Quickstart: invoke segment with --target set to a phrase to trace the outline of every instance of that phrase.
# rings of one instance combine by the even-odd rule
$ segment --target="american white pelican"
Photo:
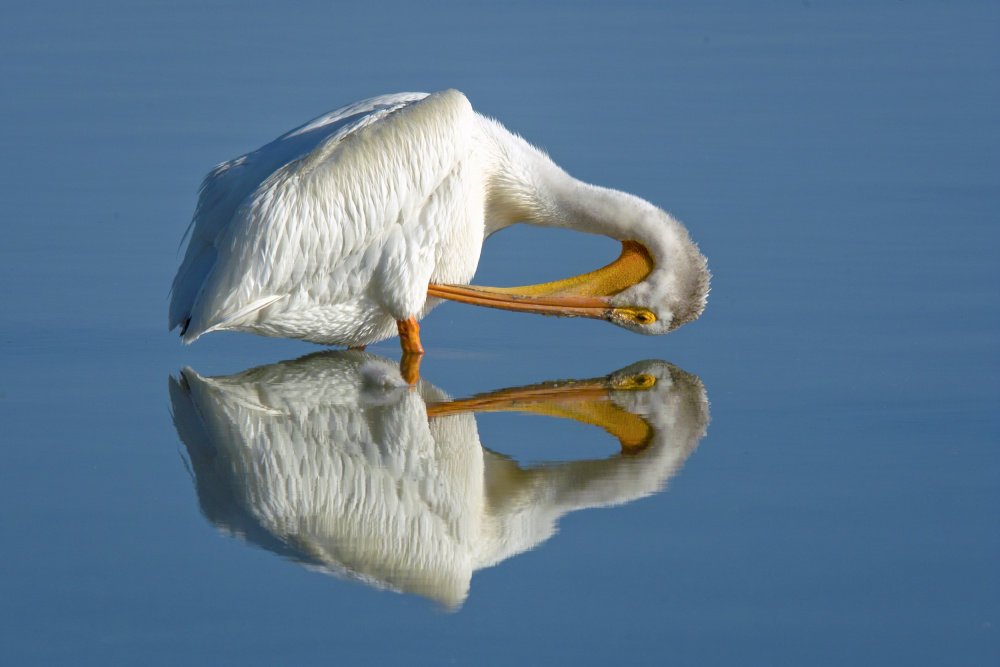
[[[377,97],[338,109],[299,127],[258,150],[223,163],[210,172],[202,184],[185,255],[172,286],[168,327],[179,327],[185,344],[210,331],[237,330],[268,336],[291,337],[322,344],[361,347],[399,333],[404,354],[421,355],[417,321],[442,299],[523,312],[603,319],[638,333],[662,334],[698,317],[704,308],[710,279],[705,260],[681,223],[647,201],[622,192],[586,184],[569,176],[541,151],[474,110],[462,93],[452,90],[433,94],[407,93]],[[470,287],[485,237],[518,222],[571,229],[621,240],[622,256],[604,268],[566,280],[515,288]]]
[[[602,378],[545,384],[497,391],[456,402],[423,380],[410,392],[394,363],[364,352],[336,351],[257,368],[229,377],[203,378],[189,368],[169,383],[175,425],[188,453],[202,513],[222,530],[320,571],[382,588],[417,593],[454,608],[466,598],[473,572],[530,549],[553,536],[560,516],[584,508],[621,504],[659,491],[694,450],[708,424],[708,404],[700,380],[662,361],[642,361]],[[618,439],[622,451],[605,458],[525,467],[481,445],[474,411],[514,410],[568,417],[602,427]]]

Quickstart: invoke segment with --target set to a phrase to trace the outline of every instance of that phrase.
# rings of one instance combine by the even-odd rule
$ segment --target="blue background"
[[[2,454],[0,470],[0,660],[6,664],[281,664],[310,661],[489,664],[544,661],[729,664],[994,664],[1000,652],[998,405],[1000,140],[1000,8],[992,2],[538,3],[47,2],[7,0],[0,9],[0,329]],[[566,515],[557,534],[537,549],[475,574],[465,606],[448,614],[427,601],[321,575],[219,533],[202,517],[170,417],[166,378],[188,364],[203,375],[223,375],[315,351],[305,343],[221,333],[184,348],[165,328],[167,294],[201,177],[216,163],[251,150],[320,113],[375,94],[453,88],[583,180],[641,195],[684,221],[710,262],[714,288],[704,317],[663,338],[644,338],[601,323],[533,317],[445,304],[423,321],[423,377],[455,396],[559,378],[597,377],[645,358],[662,358],[701,378],[712,404],[709,433],[665,492],[629,505]],[[611,240],[526,228],[508,230],[487,241],[476,283],[524,284],[591,270],[617,254]],[[615,448],[601,431],[559,421],[503,415],[478,420],[483,445],[529,463]],[[392,339],[369,350],[398,359]]]

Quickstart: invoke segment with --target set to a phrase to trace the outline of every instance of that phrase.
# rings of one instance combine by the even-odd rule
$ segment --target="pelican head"
[[[651,335],[665,334],[699,317],[705,308],[710,285],[710,275],[705,258],[690,239],[685,228],[667,213],[655,208],[648,215],[647,224],[643,228],[654,230],[645,241],[625,240],[620,261],[624,258],[634,267],[644,267],[644,274],[636,280],[635,269],[625,280],[627,287],[604,297],[612,307],[607,320],[636,333]],[[633,259],[627,259],[631,255],[638,256]]]

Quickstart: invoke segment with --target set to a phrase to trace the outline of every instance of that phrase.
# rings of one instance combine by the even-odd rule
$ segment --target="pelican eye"
[[[654,323],[657,319],[656,315],[651,311],[645,308],[637,307],[624,307],[615,309],[616,314],[624,320],[631,323],[639,325],[648,325]]]
[[[643,390],[651,388],[657,381],[653,375],[647,374],[640,374],[618,380],[614,384],[614,388],[618,390]]]

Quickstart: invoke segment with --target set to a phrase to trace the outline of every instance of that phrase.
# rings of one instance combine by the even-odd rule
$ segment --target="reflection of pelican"
[[[689,455],[704,432],[709,415],[700,381],[664,362],[646,361],[596,380],[549,383],[453,401],[424,381],[408,391],[395,364],[360,351],[322,353],[221,378],[202,378],[188,368],[170,386],[175,424],[189,454],[202,510],[211,521],[230,532],[309,566],[376,586],[421,594],[453,607],[467,595],[472,572],[530,548],[553,535],[558,517],[572,510],[625,502],[658,491]],[[608,458],[525,468],[480,446],[473,410],[516,410],[570,417],[604,427],[620,441],[623,453]]]
[[[663,334],[701,315],[710,282],[705,260],[678,221],[646,201],[618,191],[591,186],[570,177],[540,151],[472,109],[467,99],[455,90],[434,94],[397,94],[365,100],[321,116],[256,151],[217,166],[202,185],[184,260],[173,282],[168,326],[180,327],[185,343],[213,330],[237,330],[333,345],[362,346],[399,334],[405,353],[422,353],[416,324],[440,298],[517,311],[603,319],[640,333]],[[464,287],[474,276],[484,238],[519,221],[609,236],[623,243],[622,257],[601,270],[554,283],[506,289]]]

